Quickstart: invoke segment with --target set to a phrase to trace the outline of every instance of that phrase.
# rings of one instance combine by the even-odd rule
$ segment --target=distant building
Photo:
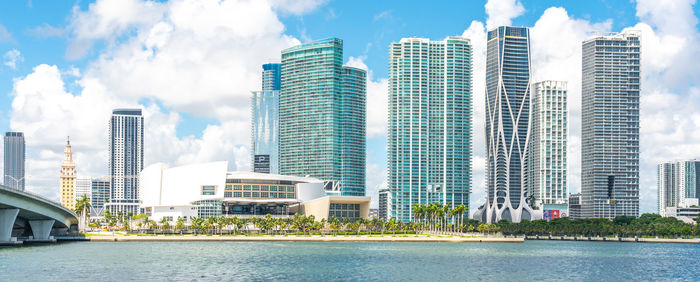
[[[531,127],[531,66],[529,29],[524,27],[501,26],[488,32],[487,37],[485,117],[486,145],[486,170],[487,198],[483,208],[475,212],[475,218],[488,223],[495,223],[503,219],[513,222],[519,222],[524,219],[532,220],[542,218],[541,211],[533,210],[527,201],[529,197],[527,186],[527,162],[530,156],[529,147]]]
[[[279,174],[279,98],[280,90],[273,91],[256,91],[252,92],[252,142],[253,172],[266,173]]]
[[[25,141],[23,132],[6,132],[4,139],[4,185],[13,188],[24,191],[25,189]]]
[[[77,178],[75,184],[75,198],[76,200],[81,199],[84,194],[88,199],[92,199],[92,192],[91,188],[92,180],[89,178]]]
[[[582,42],[582,84],[581,175],[582,217],[587,218],[607,218],[612,219],[617,216],[639,216],[639,151],[640,63],[640,32],[626,32],[621,34],[595,37]]]
[[[154,164],[144,169],[141,175],[142,185],[142,201],[141,206],[151,219],[158,221],[164,217],[171,222],[181,216],[186,221],[194,217],[209,218],[207,217],[236,216],[240,218],[262,217],[268,214],[277,218],[288,218],[297,213],[304,215],[314,215],[317,220],[333,217],[354,221],[361,218],[368,218],[370,198],[354,196],[329,196],[325,194],[327,182],[312,178],[248,172],[227,172],[228,162],[222,161],[175,167],[171,168],[162,163]]]
[[[279,100],[280,146],[280,174],[304,177],[308,176],[319,179],[339,181],[341,196],[365,196],[366,118],[366,71],[342,65],[343,61],[343,41],[337,37],[310,42],[283,50],[281,54],[281,91]]]
[[[64,158],[63,162],[61,166],[60,175],[60,194],[59,196],[61,205],[71,210],[73,210],[75,206],[75,189],[77,173],[76,174],[75,164],[72,158],[72,148],[68,139],[64,151]]]
[[[371,209],[370,208],[369,213],[368,219],[372,219],[379,218],[379,213],[378,209]]]
[[[388,187],[392,194],[390,198],[391,213],[386,216],[405,222],[410,221],[413,217],[412,209],[415,204],[438,204],[454,206],[463,205],[469,207],[469,195],[471,191],[472,131],[472,46],[470,40],[464,37],[452,36],[440,41],[432,41],[426,38],[404,38],[390,45],[389,74],[389,121],[387,141],[388,145]]]
[[[103,216],[105,204],[105,202],[109,200],[110,194],[110,177],[104,177],[102,178],[95,178],[91,179],[91,216],[99,217]]]
[[[139,174],[143,168],[144,132],[144,120],[141,109],[115,109],[112,114],[109,126],[109,163],[110,191],[109,202],[106,203],[105,208],[115,215],[119,212],[137,214],[139,213]]]
[[[569,213],[568,217],[571,219],[582,219],[581,202],[582,202],[581,197],[582,199],[581,193],[576,193],[578,194],[571,194],[569,197],[568,207]]]
[[[530,204],[534,207],[539,207],[543,212],[543,217],[551,219],[561,216],[567,212],[568,195],[567,186],[567,121],[568,117],[567,102],[567,83],[563,81],[544,81],[533,84],[532,105],[532,128],[529,146],[530,157],[528,161],[528,193]]]
[[[679,217],[684,216],[694,220],[700,210],[699,200],[700,198],[700,160],[678,160],[659,164],[657,172],[658,204],[659,215],[666,217]]]
[[[277,63],[269,63],[263,65],[262,80],[262,91],[253,91],[251,104],[252,120],[252,156],[253,172],[266,173],[279,174],[279,99],[281,87],[281,64]]]
[[[378,203],[379,201],[378,213],[378,217],[387,220],[391,219],[391,190],[387,188],[379,191],[378,196],[379,196]]]

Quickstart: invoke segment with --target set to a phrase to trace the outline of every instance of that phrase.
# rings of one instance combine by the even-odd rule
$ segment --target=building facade
[[[399,42],[390,44],[389,77],[389,110],[388,155],[388,187],[391,191],[390,216],[406,223],[413,218],[412,208],[414,204],[428,204],[435,203],[453,206],[464,205],[469,208],[469,195],[471,191],[472,125],[472,47],[469,39],[461,37],[448,37],[442,41],[431,41],[425,38],[404,38]]]
[[[567,210],[568,197],[567,182],[567,136],[568,132],[567,121],[568,117],[567,102],[567,83],[563,81],[544,81],[533,84],[532,103],[532,128],[528,151],[531,153],[528,163],[528,202],[533,207],[538,207],[545,211],[555,210],[561,212]]]
[[[266,173],[279,174],[279,98],[280,90],[269,90],[267,91],[252,91],[253,96],[251,101],[252,109],[252,156],[253,172]]]
[[[112,115],[109,126],[109,161],[110,195],[108,200],[104,208],[115,214],[119,212],[137,214],[139,213],[139,174],[143,168],[143,148],[144,120],[141,109],[114,109]]]
[[[391,200],[391,193],[390,189],[386,188],[379,191],[378,192],[378,218],[387,220],[391,219],[391,204],[390,206]]]
[[[92,180],[89,178],[76,178],[75,183],[75,196],[76,202],[79,198],[80,200],[84,194],[88,199],[92,199],[92,184],[91,186]]]
[[[280,148],[280,173],[284,175],[305,176],[326,180],[335,180],[340,182],[340,191],[342,196],[365,196],[365,157],[366,76],[366,71],[342,66],[343,58],[343,40],[335,38],[310,42],[283,50],[281,68],[281,91],[279,100]]]
[[[250,172],[227,172],[228,162],[224,161],[189,165],[171,168],[162,163],[154,164],[144,169],[141,175],[142,185],[142,208],[153,220],[159,220],[166,216],[168,220],[175,220],[181,216],[186,221],[194,217],[236,217],[241,218],[262,217],[268,215],[279,218],[288,218],[297,213],[305,215],[314,215],[317,221],[325,218],[336,217],[353,221],[362,218],[368,218],[370,198],[354,196],[329,196],[325,194],[327,182],[312,178]]]
[[[680,215],[679,211],[692,211],[692,207],[700,209],[699,203],[700,195],[700,160],[678,160],[659,164],[657,168],[658,210],[660,215],[666,217],[671,216],[676,217]]]
[[[252,156],[253,172],[266,173],[279,174],[279,98],[281,87],[281,64],[277,63],[263,64],[262,81],[262,91],[254,91],[252,98]]]
[[[569,209],[569,218],[572,219],[582,219],[581,207],[582,197],[581,193],[576,193],[578,194],[571,194],[569,197],[568,205]]]
[[[61,166],[60,175],[60,192],[59,196],[61,205],[71,210],[73,210],[75,206],[75,188],[77,175],[74,163],[72,157],[72,148],[68,139],[64,152],[64,159]]]
[[[4,139],[4,185],[16,189],[24,191],[25,187],[25,141],[23,132],[6,132]]]
[[[269,63],[267,64],[263,64],[262,83],[262,91],[281,91],[281,63]]]
[[[617,216],[639,216],[639,125],[640,71],[640,35],[637,31],[592,38],[582,43],[582,186],[582,212],[584,218],[613,218]]]
[[[527,201],[527,163],[529,156],[529,148],[531,125],[530,107],[531,100],[530,43],[529,28],[502,26],[487,32],[486,89],[486,122],[486,157],[487,199],[483,207],[474,214],[476,218],[485,222],[492,223],[505,219],[512,222],[519,222],[523,219],[531,220],[539,218]]]
[[[91,179],[91,212],[91,216],[98,217],[102,217],[104,214],[105,203],[109,200],[110,194],[110,177],[104,177],[102,178],[95,178]]]

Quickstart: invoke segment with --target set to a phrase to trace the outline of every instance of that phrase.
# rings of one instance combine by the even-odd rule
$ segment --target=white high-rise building
[[[567,180],[567,118],[568,114],[567,105],[567,82],[561,81],[543,81],[534,84],[532,99],[532,128],[530,146],[531,157],[528,162],[528,195],[531,195],[530,204],[545,210],[566,210],[568,201]]]
[[[77,178],[75,184],[75,198],[76,200],[81,199],[84,194],[88,199],[92,199],[91,182],[93,181],[89,178]]]
[[[139,174],[143,168],[143,136],[144,121],[141,109],[114,109],[109,126],[110,131],[109,146],[109,177],[111,181],[110,188],[110,195],[105,204],[105,209],[114,214],[120,212],[137,214],[139,211]]]
[[[665,162],[658,165],[658,177],[657,181],[658,193],[658,208],[660,216],[677,216],[677,208],[686,208],[697,207],[700,196],[700,160],[681,160],[677,161]]]

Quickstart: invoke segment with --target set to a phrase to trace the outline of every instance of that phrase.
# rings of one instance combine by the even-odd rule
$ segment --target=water
[[[700,245],[634,243],[536,241],[521,243],[439,243],[311,242],[80,242],[12,248],[0,248],[0,281],[53,280],[82,280],[105,281],[141,280],[310,280],[480,280],[499,281],[564,280],[605,281],[644,280],[700,280]]]

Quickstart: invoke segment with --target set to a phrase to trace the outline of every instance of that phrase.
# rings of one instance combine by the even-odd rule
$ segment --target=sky
[[[473,210],[485,202],[484,173],[484,79],[486,31],[502,24],[531,27],[532,80],[565,80],[569,86],[568,186],[571,193],[580,191],[581,42],[591,36],[636,29],[642,33],[642,88],[640,112],[640,212],[657,212],[656,164],[667,160],[700,158],[700,63],[700,33],[698,29],[698,8],[694,0],[580,1],[495,0],[485,1],[370,1],[292,0],[144,1],[140,0],[50,1],[23,1],[4,1],[0,6],[0,108],[0,131],[24,131],[27,145],[27,190],[58,200],[59,174],[66,138],[70,136],[79,177],[99,177],[107,174],[108,120],[113,107],[142,107],[145,115],[145,166],[162,161],[173,166],[200,162],[229,160],[229,170],[250,170],[250,91],[260,89],[262,63],[280,61],[280,50],[305,42],[331,37],[343,38],[346,64],[368,70],[367,101],[367,196],[377,197],[376,190],[386,186],[386,142],[388,45],[405,37],[423,37],[439,41],[450,35],[470,38],[474,49],[473,184],[470,204]]]

